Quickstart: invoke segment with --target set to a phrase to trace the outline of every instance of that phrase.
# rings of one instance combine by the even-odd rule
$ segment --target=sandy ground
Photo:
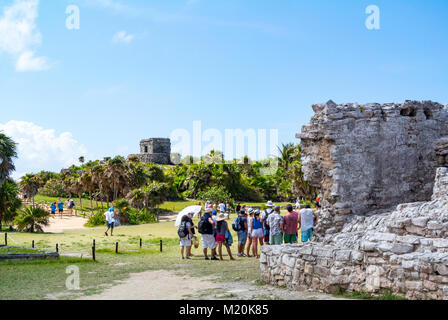
[[[106,289],[101,294],[79,298],[82,300],[218,300],[222,299],[229,300],[249,300],[253,299],[257,300],[338,300],[338,298],[325,294],[305,291],[305,292],[294,291],[270,286],[258,286],[253,283],[237,282],[214,282],[212,278],[193,278],[179,272],[167,271],[162,270],[160,271],[149,271],[130,275],[130,278]]]
[[[62,219],[59,215],[55,217],[51,217],[50,220],[50,224],[46,227],[44,227],[44,232],[51,233],[62,233],[66,230],[85,229],[84,225],[87,223],[87,219],[81,217],[71,216],[63,216]]]

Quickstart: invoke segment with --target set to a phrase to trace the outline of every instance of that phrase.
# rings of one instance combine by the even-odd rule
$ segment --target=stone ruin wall
[[[315,114],[309,124],[303,126],[302,133],[296,136],[301,139],[304,158],[303,160],[305,179],[320,190],[325,215],[332,219],[326,219],[327,224],[320,227],[325,231],[330,228],[335,231],[339,231],[347,220],[347,216],[368,213],[376,210],[389,209],[400,203],[429,200],[431,197],[436,168],[440,165],[441,159],[434,151],[434,143],[444,136],[448,136],[448,109],[437,103],[429,102],[407,101],[401,104],[369,104],[365,105],[351,104],[338,105],[330,101],[324,104],[313,105]]]
[[[332,102],[313,106],[316,114],[298,137],[302,139],[305,158],[304,167],[307,177],[313,184],[321,189],[323,207],[319,234],[306,244],[275,246],[262,246],[261,273],[265,282],[275,285],[282,285],[294,290],[308,290],[334,293],[341,289],[379,294],[387,291],[411,299],[448,299],[448,136],[448,106],[444,107],[436,103],[407,101],[403,104],[373,105],[358,106],[354,104],[339,106]]]
[[[141,161],[145,163],[152,163],[166,165],[171,165],[171,143],[170,139],[162,138],[152,138],[148,139],[141,140],[140,145],[140,154],[130,155],[129,154],[128,159],[132,157],[137,157]]]

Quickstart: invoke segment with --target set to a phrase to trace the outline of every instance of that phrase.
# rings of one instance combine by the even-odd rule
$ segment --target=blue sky
[[[183,128],[191,131],[193,120],[201,120],[203,128],[230,129],[279,129],[279,143],[296,142],[295,135],[313,114],[311,105],[332,99],[336,102],[401,102],[407,99],[428,100],[448,104],[448,2],[443,0],[422,1],[410,0],[328,1],[272,0],[125,0],[2,0],[0,6],[0,31],[5,18],[5,10],[21,3],[33,2],[38,16],[29,18],[35,37],[29,35],[21,49],[11,49],[12,42],[21,40],[0,34],[0,95],[1,107],[0,128],[22,142],[21,156],[25,157],[25,148],[33,148],[35,157],[18,163],[18,173],[42,169],[58,170],[72,158],[59,159],[61,151],[73,158],[84,152],[88,159],[137,152],[140,138],[169,136],[174,129]],[[66,7],[72,4],[80,7],[80,30],[69,30],[65,27]],[[367,6],[373,4],[380,8],[380,30],[368,30],[365,25]],[[20,70],[19,61],[24,51],[33,53],[38,70]],[[115,41],[118,32],[122,32],[122,41]],[[37,140],[46,142],[36,148]],[[53,147],[68,142],[68,146]]]

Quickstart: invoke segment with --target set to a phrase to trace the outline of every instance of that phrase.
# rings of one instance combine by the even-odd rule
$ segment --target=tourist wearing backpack
[[[187,215],[183,216],[181,222],[180,226],[178,230],[178,233],[180,240],[181,253],[182,259],[185,259],[184,254],[184,248],[186,252],[186,259],[190,259],[192,242],[191,240],[194,236],[193,231],[193,224],[190,222],[193,215],[194,214],[190,213]]]
[[[207,253],[207,249],[211,250],[212,257],[211,260],[220,260],[216,258],[216,241],[214,235],[214,223],[211,215],[212,209],[208,208],[205,212],[200,221],[198,225],[198,231],[201,235],[202,240],[203,252],[206,260],[210,260]]]
[[[73,208],[75,207],[75,203],[73,199],[69,199],[67,202],[67,207],[70,215],[73,215]]]
[[[238,252],[237,256],[240,257],[247,257],[244,253],[245,243],[246,245],[247,239],[247,233],[248,229],[247,222],[247,214],[245,210],[241,209],[239,214],[232,225],[233,229],[237,232],[238,240]]]
[[[221,213],[217,218],[217,237],[218,251],[220,259],[221,260],[223,260],[222,253],[222,249],[223,243],[226,248],[231,261],[232,260],[235,260],[232,255],[232,253],[229,245],[227,241],[226,240],[226,235],[229,230],[228,223],[224,220],[228,219],[228,214]]]
[[[262,215],[261,217],[261,221],[263,225],[264,231],[264,242],[265,244],[269,244],[270,242],[270,228],[266,223],[267,220],[270,215],[274,213],[273,206],[274,208],[272,201],[268,201],[266,205],[267,209],[264,210]]]

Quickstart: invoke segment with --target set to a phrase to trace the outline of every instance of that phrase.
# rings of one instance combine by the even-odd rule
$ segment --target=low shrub
[[[104,214],[104,212],[100,211],[93,211],[88,218],[87,226],[92,227],[101,226],[106,224],[106,220]]]

